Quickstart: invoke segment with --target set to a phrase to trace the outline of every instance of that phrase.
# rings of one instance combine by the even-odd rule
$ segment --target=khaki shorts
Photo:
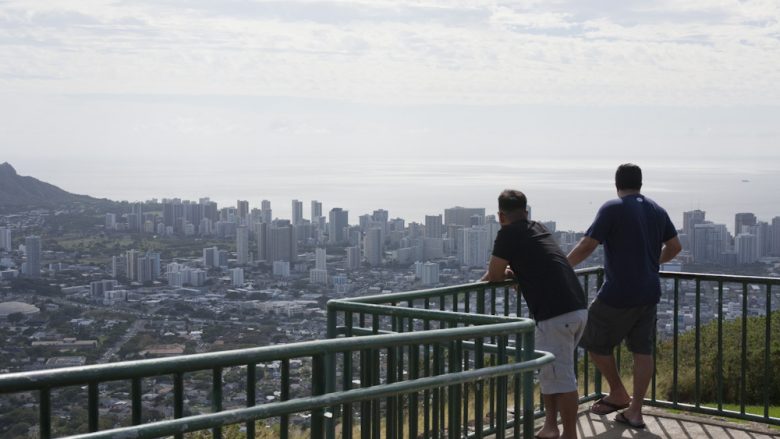
[[[650,305],[627,308],[615,308],[596,298],[590,306],[586,329],[581,341],[581,346],[594,354],[603,355],[611,355],[615,346],[620,344],[625,338],[628,349],[633,353],[638,354],[651,355],[653,351],[653,336],[656,323],[657,305]]]
[[[568,393],[577,390],[577,384],[574,361],[574,351],[585,329],[588,313],[587,309],[582,309],[557,316],[537,323],[535,335],[535,349],[550,352],[555,355],[555,360],[540,369],[539,380],[542,394]]]

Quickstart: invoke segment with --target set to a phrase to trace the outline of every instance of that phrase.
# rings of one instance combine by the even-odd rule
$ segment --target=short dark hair
[[[619,165],[615,174],[615,183],[617,190],[640,190],[642,186],[642,172],[640,166],[630,163],[629,163]]]
[[[498,202],[499,210],[507,214],[519,211],[526,211],[527,207],[527,199],[524,193],[518,190],[513,190],[507,189],[502,191],[498,198]]]

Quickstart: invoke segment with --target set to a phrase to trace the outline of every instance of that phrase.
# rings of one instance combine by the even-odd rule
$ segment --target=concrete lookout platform
[[[721,418],[699,415],[683,414],[650,407],[644,407],[643,412],[644,421],[646,425],[646,429],[635,429],[614,421],[615,413],[602,416],[591,414],[588,407],[579,412],[578,425],[579,438],[615,439],[620,438],[649,439],[759,439],[780,438],[780,429],[771,427],[767,425],[748,422],[738,422]]]

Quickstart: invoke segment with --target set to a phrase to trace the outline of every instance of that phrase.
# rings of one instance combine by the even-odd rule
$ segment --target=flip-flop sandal
[[[628,403],[620,405],[607,401],[603,397],[598,400],[592,405],[590,409],[591,413],[598,415],[606,415],[614,412],[620,410],[628,408],[630,404]],[[593,409],[598,405],[606,406],[608,408],[604,411],[596,410]]]
[[[646,429],[646,424],[642,422],[635,423],[630,420],[621,412],[614,418],[615,422],[626,425],[632,428],[639,429]]]

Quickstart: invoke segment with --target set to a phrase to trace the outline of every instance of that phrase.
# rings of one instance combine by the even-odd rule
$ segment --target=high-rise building
[[[116,214],[112,213],[106,213],[105,216],[105,229],[108,230],[115,230],[116,228]]]
[[[443,230],[442,215],[425,215],[425,238],[442,238]]]
[[[218,252],[218,247],[210,247],[208,248],[204,248],[203,251],[202,262],[204,267],[209,268],[218,266],[218,262],[217,258]]]
[[[378,227],[371,227],[365,235],[364,244],[364,256],[369,265],[374,266],[378,266],[382,264],[382,258],[384,250],[382,239],[382,230]]]
[[[120,276],[124,276],[127,277],[127,271],[126,273],[127,267],[126,258],[125,254],[120,256],[112,256],[112,265],[111,274],[114,279]]]
[[[771,254],[771,225],[763,221],[758,221],[755,226],[748,226],[751,234],[755,235],[757,239],[758,254],[758,258],[762,258]]]
[[[740,233],[735,238],[735,249],[737,256],[737,264],[750,264],[756,262],[759,257],[759,242],[756,235],[748,233]]]
[[[459,250],[460,260],[461,264],[470,267],[481,267],[486,265],[489,254],[489,238],[487,228],[476,226],[468,228],[464,228],[462,232],[463,235],[462,246]]]
[[[231,282],[232,286],[237,287],[241,287],[244,283],[244,272],[243,268],[234,268],[230,270],[231,276]]]
[[[253,224],[253,231],[256,241],[257,250],[256,253],[257,255],[256,260],[265,261],[268,259],[267,251],[268,247],[268,231],[270,224],[262,222],[257,223]]]
[[[770,254],[774,256],[780,256],[780,216],[772,218],[771,233],[770,232],[771,238]]]
[[[246,265],[249,261],[249,229],[245,226],[239,226],[236,230],[237,263],[240,265]]]
[[[444,218],[444,226],[457,225],[467,227],[472,226],[472,217],[476,216],[481,217],[485,216],[485,208],[468,208],[457,206],[456,207],[445,209]]]
[[[286,261],[290,262],[295,261],[297,254],[297,241],[295,237],[294,229],[288,220],[282,221],[278,220],[268,228],[268,245],[266,251],[266,260],[271,262],[282,261]]]
[[[357,270],[360,266],[360,250],[358,246],[354,246],[352,247],[347,247],[346,251],[347,255],[346,265],[346,269],[351,270]]]
[[[11,228],[1,227],[0,230],[0,250],[8,251],[12,250],[12,237]]]
[[[268,200],[261,200],[261,210],[262,222],[269,224],[272,222],[272,213],[271,202]]]
[[[245,200],[237,200],[236,214],[241,221],[239,221],[245,223],[249,216],[249,202]]]
[[[311,221],[314,225],[315,224],[319,222],[319,218],[322,217],[322,203],[316,200],[312,200],[311,203]]]
[[[41,241],[39,236],[33,236],[25,237],[25,252],[26,260],[23,272],[24,275],[35,278],[40,277],[41,271]]]
[[[155,252],[147,251],[145,255],[137,258],[137,273],[136,280],[140,282],[150,282],[160,277],[160,254]]]
[[[735,220],[734,237],[742,233],[743,233],[743,226],[755,226],[757,222],[756,216],[752,213],[736,213],[735,216]]]
[[[693,240],[693,254],[694,262],[699,263],[718,263],[720,259],[720,255],[726,251],[729,240],[729,234],[725,225],[723,224],[704,223],[694,225]]]
[[[329,221],[328,225],[329,239],[329,243],[342,243],[346,241],[345,229],[348,225],[348,212],[340,208],[336,207],[329,212]]]
[[[315,269],[326,269],[326,264],[327,256],[325,248],[315,248]]]
[[[422,269],[421,277],[423,285],[434,285],[439,283],[439,264],[435,263],[428,262],[423,264]]]
[[[684,233],[692,237],[695,225],[705,223],[705,212],[700,210],[692,210],[694,211],[683,212],[683,233]]]
[[[303,204],[301,200],[293,199],[291,205],[292,203],[291,210],[292,214],[291,221],[294,226],[302,224],[303,220]]]
[[[104,297],[104,293],[107,291],[110,291],[116,288],[117,284],[117,280],[101,280],[99,281],[94,281],[90,283],[90,294],[92,299],[102,301]]]

